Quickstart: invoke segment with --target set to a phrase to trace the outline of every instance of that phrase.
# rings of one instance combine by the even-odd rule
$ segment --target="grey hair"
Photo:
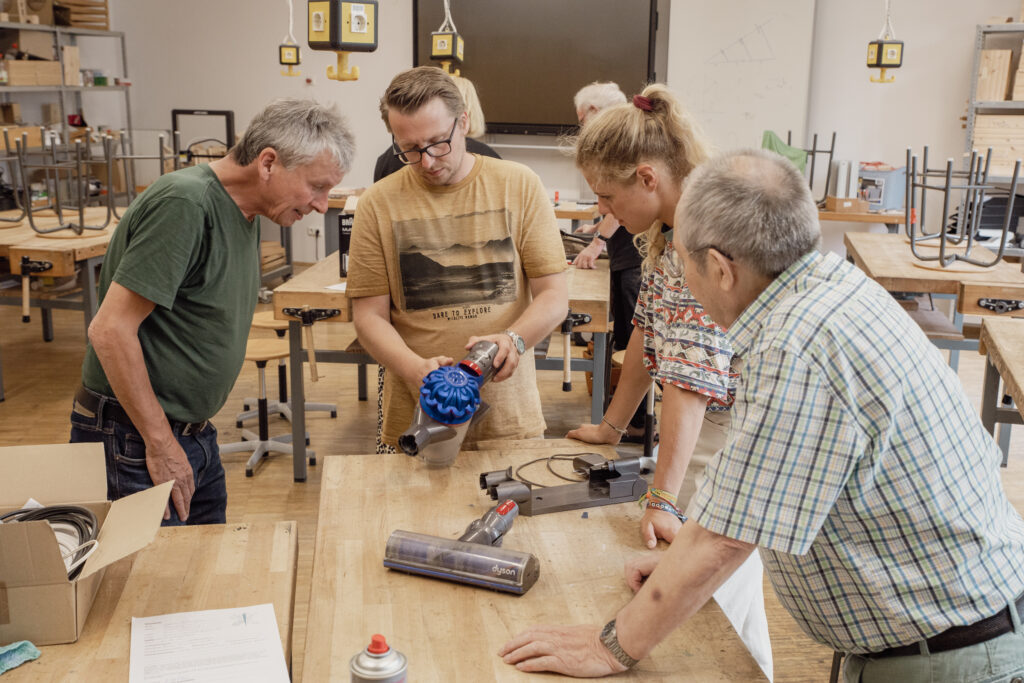
[[[239,142],[232,147],[230,155],[235,162],[242,166],[247,166],[254,161],[265,148],[273,148],[286,169],[310,163],[324,152],[328,152],[344,174],[350,170],[355,150],[354,137],[345,119],[334,106],[328,106],[309,99],[281,98],[273,101],[254,116]]]
[[[594,82],[578,90],[574,97],[574,105],[577,110],[592,107],[599,111],[610,106],[626,102],[626,96],[615,82]]]
[[[676,231],[698,267],[703,269],[709,245],[737,260],[741,260],[761,275],[774,278],[819,245],[821,236],[817,210],[806,180],[791,162],[777,154],[763,150],[745,149],[725,153],[699,165],[686,180],[676,219]]]

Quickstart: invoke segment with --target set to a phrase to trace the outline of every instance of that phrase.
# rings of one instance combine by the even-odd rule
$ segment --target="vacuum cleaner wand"
[[[396,570],[521,595],[528,591],[539,578],[539,561],[530,553],[500,548],[502,540],[518,513],[518,506],[513,500],[506,500],[472,522],[458,540],[448,539],[399,530],[394,531],[389,538],[385,550],[384,566]]]

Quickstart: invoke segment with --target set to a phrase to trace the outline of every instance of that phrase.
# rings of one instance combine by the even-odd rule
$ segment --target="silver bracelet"
[[[621,436],[625,436],[627,432],[626,428],[621,428],[617,427],[610,422],[606,417],[602,417],[602,422],[610,427]]]

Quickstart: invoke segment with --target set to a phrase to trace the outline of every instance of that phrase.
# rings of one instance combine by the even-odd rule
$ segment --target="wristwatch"
[[[615,618],[605,625],[600,635],[600,639],[603,645],[609,650],[616,660],[628,669],[636,665],[639,660],[633,658],[626,653],[621,647],[618,641],[615,624]]]
[[[598,232],[595,232],[595,237],[593,238],[599,240],[602,242],[607,243],[609,239],[605,237]]]
[[[525,343],[522,337],[514,331],[510,329],[507,329],[503,332],[510,337],[519,355],[522,355],[526,349]]]

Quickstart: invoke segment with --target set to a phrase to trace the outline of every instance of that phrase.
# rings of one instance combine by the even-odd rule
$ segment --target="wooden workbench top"
[[[12,272],[20,274],[20,260],[25,255],[31,259],[50,261],[54,267],[43,275],[61,276],[74,274],[75,263],[105,254],[118,219],[112,217],[109,226],[101,231],[87,230],[77,236],[70,230],[44,235],[36,233],[25,218],[19,226],[9,228],[7,224],[0,224],[0,258],[7,258],[11,263]],[[103,222],[106,212],[105,207],[91,207],[86,210],[86,224],[99,224]],[[58,226],[56,217],[40,217],[34,219],[36,226],[42,229]],[[65,212],[65,221],[78,221],[77,212]],[[3,216],[13,216],[18,212],[3,212]]]
[[[818,215],[820,221],[827,221],[850,222],[895,225],[904,224],[906,215],[902,212],[894,213],[870,212],[842,212],[819,210]]]
[[[289,320],[281,311],[285,307],[335,308],[341,311],[340,316],[330,320],[334,322],[348,322],[352,320],[351,301],[343,291],[326,289],[345,280],[339,276],[338,252],[334,252],[304,271],[292,277],[274,290],[274,315],[276,319]],[[597,269],[582,269],[569,268],[568,281],[570,307],[574,313],[585,313],[591,316],[592,321],[589,325],[573,328],[579,332],[595,331],[604,332],[607,328],[609,285],[609,273],[606,261],[599,261]]]
[[[368,644],[371,634],[384,633],[390,644],[409,658],[409,679],[419,683],[437,681],[533,681],[554,678],[520,673],[497,657],[498,648],[517,632],[537,623],[604,625],[632,595],[623,578],[624,559],[642,550],[638,529],[641,510],[634,502],[516,519],[502,547],[534,553],[540,562],[540,579],[523,597],[387,570],[382,563],[386,539],[396,529],[454,539],[494,504],[478,487],[479,473],[505,468],[555,453],[600,451],[610,457],[610,447],[555,447],[462,452],[451,469],[427,469],[420,461],[401,454],[328,457],[324,459],[303,673],[307,681],[347,680],[349,659]],[[717,606],[710,602],[632,670],[614,677],[616,681],[763,681],[761,672]],[[544,483],[556,483],[539,462],[522,473]],[[556,462],[553,466],[561,473],[570,473],[570,463]]]
[[[843,237],[847,252],[857,266],[889,291],[905,291],[944,294],[957,294],[961,283],[1024,284],[1024,276],[1019,265],[1011,264],[1003,260],[988,269],[962,262],[956,262],[945,269],[936,261],[922,261],[913,256],[907,236],[899,234],[885,234],[861,232],[849,232]],[[973,257],[986,260],[994,257],[994,253],[983,247],[976,245],[972,251]],[[938,245],[924,244],[918,246],[919,253],[938,254]],[[946,253],[953,253],[954,249],[950,247]]]
[[[155,540],[139,553],[108,567],[80,638],[76,643],[41,647],[42,656],[3,675],[3,683],[54,681],[128,681],[131,618],[189,611],[230,608],[273,603],[287,663],[290,659],[297,551],[296,522],[289,521],[161,528]]]
[[[1004,382],[1006,393],[1012,396],[1019,410],[1024,406],[1024,351],[1024,319],[985,317],[982,322],[979,344],[979,352],[983,355],[987,354],[989,359],[997,369]]]

